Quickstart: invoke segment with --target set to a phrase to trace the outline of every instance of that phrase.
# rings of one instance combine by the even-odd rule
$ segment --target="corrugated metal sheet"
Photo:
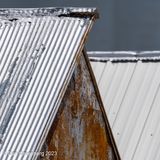
[[[85,38],[92,25],[94,16],[96,16],[96,10],[94,9],[45,8],[43,9],[0,9],[0,137],[0,160],[22,160],[36,159],[38,151],[40,151],[57,111],[74,68],[76,60],[79,57],[84,44]]]
[[[160,100],[160,62],[159,51],[154,55],[155,52],[147,52],[137,53],[133,52],[126,55],[122,52],[110,53],[112,52],[103,53],[99,53],[102,55],[95,54],[90,52],[91,59],[94,73],[98,83],[101,94],[113,133],[122,159],[125,160],[160,160],[160,137],[159,139],[160,131],[160,106],[159,108]]]

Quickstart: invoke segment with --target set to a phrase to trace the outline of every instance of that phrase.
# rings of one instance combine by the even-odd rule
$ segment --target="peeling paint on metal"
[[[115,160],[114,152],[111,144],[110,143],[109,137],[107,134],[105,122],[95,92],[93,84],[84,57],[81,57],[80,64],[76,68],[73,75],[61,104],[57,115],[47,138],[45,145],[49,146],[42,149],[45,152],[52,151],[56,151],[57,155],[52,156],[48,157],[42,157],[39,159],[62,160],[72,160],[70,159],[79,160],[84,160],[88,159],[99,160]]]
[[[9,87],[11,83],[11,79],[13,75],[13,72],[15,68],[16,64],[18,60],[18,56],[13,62],[13,63],[10,68],[8,72],[8,77],[7,75],[6,81],[5,79],[3,83],[3,80],[0,85],[0,105],[2,101],[2,96],[4,96],[6,92],[7,88],[9,88]]]

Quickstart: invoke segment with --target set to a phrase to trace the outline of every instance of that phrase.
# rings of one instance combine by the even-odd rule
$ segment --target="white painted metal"
[[[0,140],[0,160],[25,160],[36,159],[45,139],[56,114],[66,88],[69,81],[75,65],[75,63],[83,48],[85,38],[93,22],[90,18],[94,13],[95,9],[87,9],[61,8],[59,9],[53,8],[43,9],[0,9]],[[78,15],[75,17],[72,15],[73,13]],[[83,19],[82,17],[83,13],[85,15]],[[78,18],[79,12],[81,16]]]
[[[134,52],[130,52],[126,53],[120,52],[113,53],[109,52],[105,53],[97,52],[96,55],[93,51],[88,54],[92,55],[91,62],[98,84],[102,98],[109,120],[122,160],[159,160],[160,156],[160,137],[159,139],[160,131],[160,89],[160,66],[159,51],[150,52],[149,51],[145,52],[138,53]],[[97,57],[99,53],[101,56]],[[132,58],[134,61],[130,62]],[[137,58],[138,55],[141,58]],[[113,57],[115,61],[113,63]]]

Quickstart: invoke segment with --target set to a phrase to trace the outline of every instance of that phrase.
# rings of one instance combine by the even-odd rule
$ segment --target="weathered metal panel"
[[[160,141],[159,137],[160,131],[160,127],[159,123],[160,119],[160,107],[159,109],[160,100],[160,51],[156,51],[152,52],[146,51],[148,52],[128,52],[127,54],[124,52],[111,52],[103,53],[99,52],[101,56],[98,56],[98,53],[94,55],[94,52],[88,54],[92,55],[91,61],[93,68],[94,73],[98,83],[101,94],[113,133],[122,159],[125,160],[159,160],[160,146]]]
[[[51,125],[63,96],[68,83],[71,77],[77,59],[80,55],[82,49],[87,35],[93,23],[92,17],[96,16],[96,9],[56,8],[43,8],[38,9],[0,9],[0,140],[0,160],[22,160],[36,159],[37,155],[36,153],[40,150]]]
[[[80,62],[76,68],[73,75],[65,94],[65,95],[61,104],[57,115],[54,121],[43,150],[41,151],[45,153],[41,156],[41,159],[60,160],[72,160],[70,159],[79,160],[85,160],[89,159],[96,160],[115,160],[116,158],[110,138],[107,131],[106,124],[96,93],[93,82],[90,75],[88,68],[85,61],[84,57],[81,57]],[[47,153],[50,153],[50,157],[48,157],[43,156],[48,154]]]

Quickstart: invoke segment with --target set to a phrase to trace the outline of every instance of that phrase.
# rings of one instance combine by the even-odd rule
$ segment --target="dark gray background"
[[[60,7],[64,6],[91,7],[97,7],[100,14],[100,18],[94,26],[88,40],[87,47],[88,50],[104,51],[115,50],[160,50],[160,0],[3,0],[5,1],[0,0],[0,8],[7,7],[54,7],[58,6]]]

